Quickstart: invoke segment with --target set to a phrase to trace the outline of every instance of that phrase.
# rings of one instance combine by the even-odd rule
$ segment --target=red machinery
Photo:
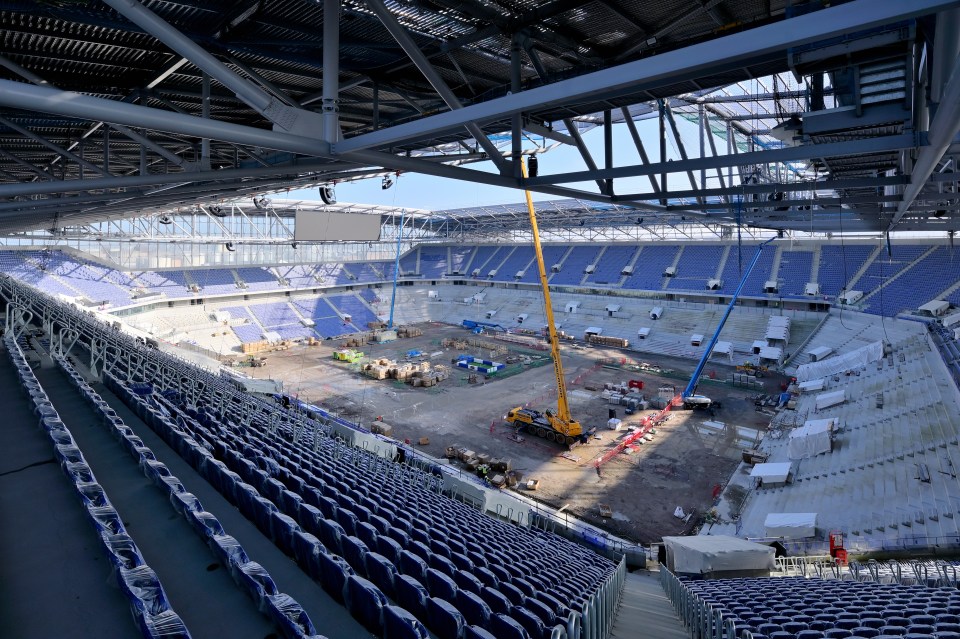
[[[830,555],[839,565],[846,566],[848,562],[846,549],[844,547],[843,531],[831,531],[829,535],[830,547]]]
[[[629,380],[628,385],[628,389],[633,389],[635,388],[641,391],[644,387],[644,382],[641,380]]]

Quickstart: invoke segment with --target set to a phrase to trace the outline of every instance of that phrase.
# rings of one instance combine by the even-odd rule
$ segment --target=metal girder
[[[300,134],[309,137],[322,127],[322,116],[313,112],[293,108],[275,98],[259,87],[236,74],[213,56],[158,16],[135,0],[103,0],[106,4],[187,59],[193,64],[231,90],[243,101],[283,130]]]
[[[507,96],[354,137],[339,143],[335,152],[343,153],[364,148],[383,148],[406,141],[422,139],[455,131],[469,123],[481,125],[502,120],[517,112],[536,110],[548,106],[612,98],[671,84],[680,78],[690,79],[736,68],[745,62],[784,54],[787,49],[897,21],[948,9],[960,4],[957,0],[914,0],[908,3],[901,0],[854,0],[846,3],[708,41]]]
[[[632,177],[663,172],[672,173],[689,170],[727,166],[739,166],[845,156],[901,150],[926,145],[924,141],[918,142],[911,133],[850,141],[814,144],[761,151],[755,151],[714,157],[696,158],[685,161],[672,161],[643,165],[634,165],[590,172],[583,171],[541,176],[524,180],[525,186],[532,187],[547,184],[565,183],[604,178]]]
[[[0,117],[0,124],[20,134],[27,138],[34,140],[55,153],[101,175],[105,175],[109,172],[101,167],[87,161],[82,158],[39,135],[28,130],[5,118]]]
[[[785,183],[746,184],[728,187],[689,190],[685,191],[671,191],[670,196],[674,198],[694,198],[698,196],[707,197],[715,196],[726,197],[732,196],[763,195],[775,192],[786,192],[828,190],[836,190],[873,188],[880,189],[886,186],[904,185],[907,181],[907,176],[879,176],[870,178],[853,178],[832,180],[804,181]],[[652,196],[650,193],[623,194],[621,197],[635,199]]]
[[[669,124],[682,161],[686,162],[689,158],[672,110],[668,101],[664,101],[664,113]],[[688,169],[686,171],[692,189],[697,189],[698,185],[695,178],[692,170]],[[705,155],[701,153],[701,158]],[[702,198],[697,199],[702,202]]]
[[[650,163],[649,159],[633,118],[631,116],[627,107],[623,107],[621,110],[626,124],[642,162],[646,165]],[[655,193],[659,193],[660,189],[659,184],[652,173],[648,175],[648,177],[652,188]]]
[[[388,31],[401,47],[410,59],[437,92],[450,109],[455,110],[463,109],[463,105],[406,31],[381,0],[365,0],[366,5],[374,12]],[[500,152],[475,122],[464,122],[465,128],[484,149],[494,163],[502,172],[506,168],[506,163]]]
[[[592,172],[596,172],[598,168],[587,146],[579,132],[574,121],[568,118],[562,121],[571,137],[572,137],[579,152],[584,162]],[[606,185],[604,181],[596,178],[596,182],[601,192],[606,192]]]
[[[902,200],[887,229],[889,233],[907,212],[919,195],[921,190],[960,131],[960,56],[955,61],[948,81],[943,90],[941,102],[929,126],[928,135],[929,145],[921,149],[910,173],[910,181],[905,189]]]

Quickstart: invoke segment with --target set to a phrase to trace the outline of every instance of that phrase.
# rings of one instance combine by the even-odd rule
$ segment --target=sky
[[[336,184],[337,201],[341,203],[356,203],[415,208],[437,211],[497,204],[514,204],[524,202],[523,191],[411,173],[401,174],[392,189],[382,190],[380,178]],[[576,147],[562,144],[539,156],[540,175],[587,169]],[[642,163],[625,124],[614,126],[614,166]],[[659,150],[657,122],[655,118],[638,122],[637,126],[651,161],[657,161]],[[619,179],[615,181],[615,191],[619,193],[649,192],[651,188],[648,177]],[[678,125],[690,156],[699,155],[699,140],[696,126],[678,118]],[[601,126],[584,133],[584,139],[598,165],[603,164],[603,134]],[[669,186],[681,189],[690,189],[687,175],[681,174],[668,177]],[[317,189],[290,191],[289,198],[319,200]],[[594,192],[598,191],[596,183],[591,182],[563,185]],[[468,165],[472,169],[494,172],[494,167],[490,161]],[[678,152],[668,131],[668,158],[679,158]],[[532,192],[533,201],[559,199],[555,196]],[[525,149],[534,146],[529,141],[525,141]],[[724,142],[718,145],[718,152],[725,148]],[[708,176],[708,186],[714,186]]]

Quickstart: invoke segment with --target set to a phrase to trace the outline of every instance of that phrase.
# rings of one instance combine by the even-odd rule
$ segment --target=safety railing
[[[690,634],[692,639],[737,639],[738,632],[734,622],[730,619],[724,619],[720,610],[715,608],[686,588],[680,579],[665,567],[660,566],[660,579],[661,585],[667,597],[673,605],[677,615]]]

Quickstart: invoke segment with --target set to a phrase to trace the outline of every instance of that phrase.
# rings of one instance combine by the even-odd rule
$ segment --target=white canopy
[[[816,535],[816,527],[817,513],[768,513],[764,524],[767,537],[780,537],[788,539],[794,539],[812,537]]]
[[[831,451],[831,433],[833,426],[837,421],[835,417],[829,419],[809,420],[802,426],[791,431],[788,441],[788,456],[791,461],[815,456],[819,454]]]
[[[717,341],[711,354],[721,354],[732,355],[733,351],[733,346],[731,342],[725,341]]]
[[[765,346],[760,349],[759,355],[761,360],[767,360],[779,362],[783,359],[783,352],[781,348],[775,347],[769,347]]]
[[[667,564],[675,573],[700,574],[728,571],[753,571],[774,569],[775,548],[729,536],[700,535],[685,537],[664,536],[663,540],[667,553]]]
[[[602,333],[603,329],[599,327],[592,326],[585,329],[585,335],[599,335]]]
[[[846,400],[845,393],[845,389],[824,393],[816,396],[816,408],[819,410],[841,404]]]
[[[279,342],[283,339],[278,332],[274,331],[264,332],[263,336],[265,340],[271,343]]]
[[[798,387],[801,393],[810,392],[821,390],[825,389],[825,381],[822,377],[818,379],[812,380],[804,382],[798,384]]]
[[[760,478],[762,481],[772,483],[782,483],[786,482],[793,465],[789,462],[777,462],[775,463],[760,463],[755,465],[750,474],[751,477]]]
[[[703,342],[704,338],[703,334],[692,334],[690,338],[691,344],[697,346]]]
[[[213,312],[213,317],[215,321],[220,322],[228,322],[231,318],[231,314],[229,311],[219,310]]]
[[[638,337],[642,338],[646,338],[650,333],[651,328],[647,327],[643,327],[639,329],[638,330]]]
[[[609,304],[604,308],[608,312],[617,312],[621,309],[621,305],[619,304]]]
[[[752,344],[752,352],[755,354],[759,353],[761,349],[767,346],[766,339],[762,340],[755,340]]]
[[[922,305],[917,309],[922,312],[926,312],[935,317],[945,314],[950,307],[950,303],[944,300],[933,300]]]
[[[883,342],[877,341],[855,350],[823,361],[813,362],[799,366],[795,375],[800,382],[833,375],[857,368],[861,368],[870,363],[878,361],[883,355]]]
[[[767,327],[765,335],[765,340],[774,340],[788,342],[790,335],[790,331],[788,326],[778,325],[771,325]]]
[[[781,315],[773,315],[768,320],[768,326],[784,326],[789,327],[791,323],[791,319],[789,317]]]
[[[960,312],[944,317],[941,322],[944,327],[949,327],[955,324],[960,323]]]
[[[833,352],[833,348],[828,346],[821,346],[808,350],[807,353],[811,357],[811,361],[820,361],[824,359]]]
[[[663,314],[663,307],[655,306],[650,311],[650,317],[655,320],[660,318]]]

